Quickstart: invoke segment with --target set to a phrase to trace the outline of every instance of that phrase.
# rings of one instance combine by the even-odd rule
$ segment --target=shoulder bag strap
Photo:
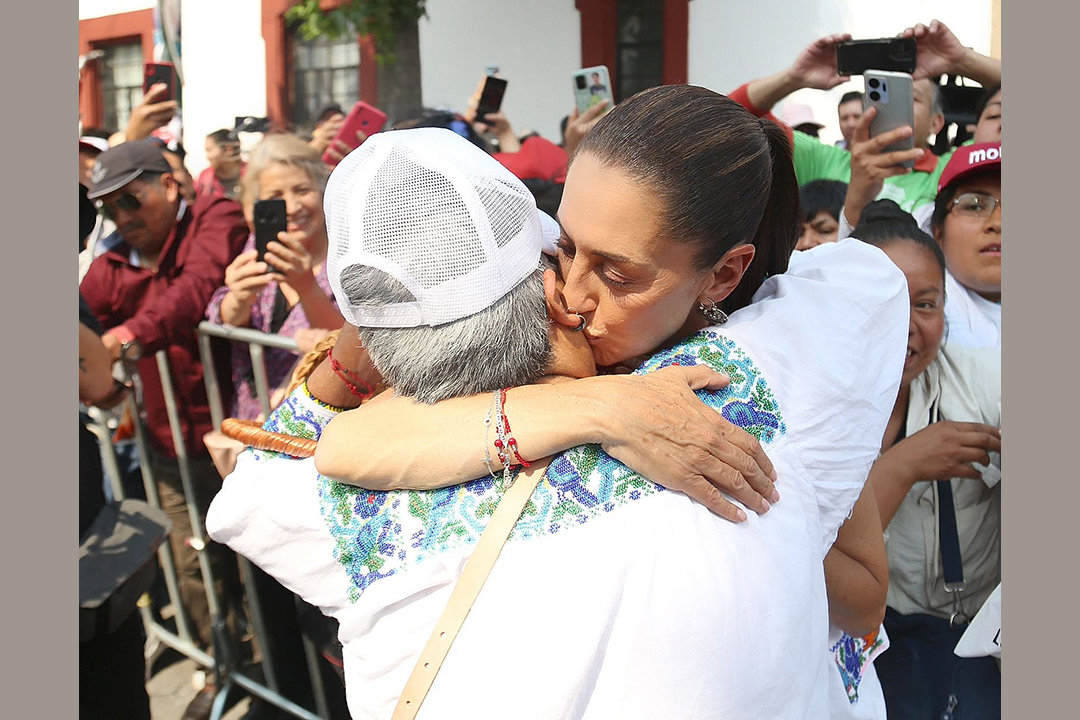
[[[420,708],[447,654],[512,530],[547,467],[533,462],[532,467],[519,473],[509,490],[504,495],[476,546],[454,588],[447,605],[439,619],[414,668],[397,703],[392,720],[412,720]]]

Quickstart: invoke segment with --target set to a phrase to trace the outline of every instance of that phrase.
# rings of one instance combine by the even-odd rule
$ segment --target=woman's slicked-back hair
[[[777,124],[756,118],[736,102],[711,90],[691,85],[668,85],[645,90],[622,102],[596,124],[579,145],[575,155],[590,154],[603,163],[622,169],[653,191],[664,204],[663,228],[670,239],[691,244],[696,250],[695,265],[702,270],[712,267],[731,247],[753,243],[757,252],[738,287],[721,305],[728,313],[745,306],[767,276],[785,272],[801,230],[798,187],[792,160],[792,148],[786,134]]]

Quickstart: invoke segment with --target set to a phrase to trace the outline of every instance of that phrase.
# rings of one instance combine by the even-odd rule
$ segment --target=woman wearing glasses
[[[941,246],[947,263],[945,315],[950,343],[956,345],[1000,348],[1001,302],[1001,143],[995,142],[959,147],[942,173],[931,222],[933,236]]]

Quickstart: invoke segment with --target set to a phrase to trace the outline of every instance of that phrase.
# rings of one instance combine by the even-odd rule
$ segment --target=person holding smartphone
[[[1001,83],[1001,60],[981,55],[962,45],[949,28],[935,19],[929,26],[917,25],[904,31],[904,37],[914,37],[917,44],[917,66],[913,75],[914,126],[910,131],[914,139],[915,149],[895,158],[895,162],[916,161],[912,171],[902,170],[886,178],[880,197],[895,200],[904,211],[913,212],[933,203],[939,178],[948,160],[948,156],[938,157],[931,152],[929,139],[945,127],[939,89],[934,79],[943,74],[958,75],[972,79],[988,88]],[[731,93],[731,97],[759,117],[766,116],[775,104],[793,92],[806,88],[827,90],[851,79],[838,74],[836,60],[836,45],[852,38],[847,34],[835,34],[817,40],[801,52],[790,67],[774,75],[744,84]],[[816,139],[796,131],[790,131],[794,147],[796,172],[800,184],[819,179],[849,181],[851,174],[851,154],[844,149],[819,143]]]
[[[243,182],[242,202],[249,227],[254,227],[254,207],[259,200],[283,199],[286,207],[285,228],[266,247],[265,255],[257,249],[255,235],[251,233],[243,250],[225,270],[225,284],[215,292],[205,312],[209,321],[295,337],[304,353],[327,332],[341,327],[343,322],[326,275],[327,232],[323,214],[323,196],[327,172],[317,151],[295,135],[267,135],[252,152],[250,165]],[[261,415],[250,357],[245,346],[233,353],[233,379],[236,391],[232,416],[249,420]],[[268,348],[264,354],[269,384],[273,388],[288,380],[297,358],[292,352]]]

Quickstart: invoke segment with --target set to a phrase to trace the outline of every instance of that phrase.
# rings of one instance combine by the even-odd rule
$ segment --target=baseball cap
[[[89,135],[84,135],[79,137],[79,146],[99,153],[107,151],[109,147],[107,139]]]
[[[1001,142],[993,142],[961,146],[956,149],[939,178],[938,189],[939,193],[949,185],[967,176],[986,170],[1000,170],[1001,160]]]
[[[416,128],[375,134],[341,161],[330,176],[323,199],[329,242],[326,273],[345,319],[358,327],[397,327],[436,326],[464,318],[490,307],[538,269],[543,247],[553,245],[560,233],[557,222],[536,208],[534,198],[522,182],[494,158],[454,132],[443,128]],[[387,304],[351,303],[342,286],[342,274],[356,264],[385,272],[407,289],[414,300]]]
[[[812,110],[809,105],[803,104],[788,104],[779,114],[779,119],[788,126],[793,128],[805,124],[811,124],[820,128],[825,126],[821,123],[817,122],[814,118]]]
[[[107,150],[99,155],[91,173],[91,186],[88,194],[89,200],[97,199],[117,190],[146,172],[157,173],[170,173],[172,169],[162,154],[158,140],[151,138],[141,140],[125,142]]]

